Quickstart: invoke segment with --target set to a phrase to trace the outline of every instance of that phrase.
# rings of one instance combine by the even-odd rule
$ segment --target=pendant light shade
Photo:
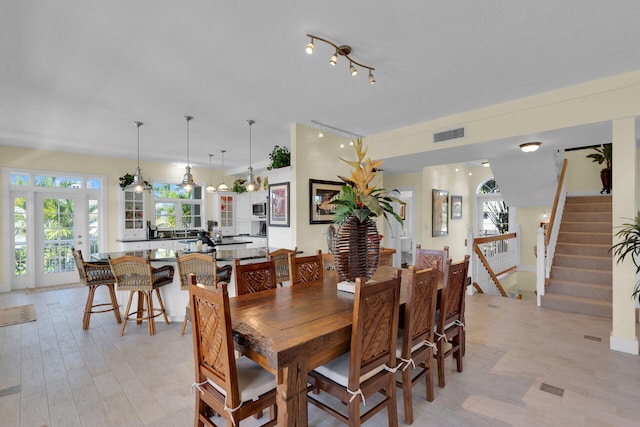
[[[209,169],[210,175],[209,184],[206,189],[207,194],[208,193],[212,193],[216,192],[216,187],[213,185],[211,167],[212,169],[212,160],[213,154],[209,154]]]
[[[150,189],[151,187],[145,183],[145,181],[142,175],[139,161],[140,157],[140,128],[144,123],[137,121],[133,123],[137,126],[137,166],[136,171],[133,178],[133,182],[126,188],[133,189],[136,193],[140,194],[146,189]]]
[[[249,154],[250,164],[248,169],[249,173],[246,181],[243,185],[249,193],[258,190],[259,186],[256,182],[255,178],[253,174],[252,161],[252,155],[251,151],[252,149],[251,132],[251,128],[255,121],[250,119],[246,121],[249,125]]]
[[[195,185],[196,185],[194,181],[193,177],[191,173],[191,168],[189,160],[189,123],[194,117],[186,115],[184,117],[186,121],[187,139],[187,164],[185,168],[185,173],[183,177],[183,180],[178,186],[182,187],[185,191],[190,193]]]
[[[230,190],[229,188],[224,181],[225,174],[224,165],[224,154],[227,150],[221,150],[222,165],[223,175],[223,179],[221,183],[217,186],[217,191],[220,192],[227,192]]]

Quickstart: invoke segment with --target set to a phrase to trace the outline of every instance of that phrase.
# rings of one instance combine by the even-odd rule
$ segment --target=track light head
[[[338,57],[337,48],[336,51],[331,57],[329,61],[330,65],[334,66],[336,65],[338,60]]]
[[[371,85],[375,84],[376,81],[371,69],[369,71],[368,81],[369,79],[369,84]]]
[[[357,69],[355,67],[351,62],[350,64],[350,72],[351,76],[356,76],[358,73]]]
[[[306,53],[310,55],[313,54],[314,50],[313,36],[310,41],[307,45],[306,48]]]

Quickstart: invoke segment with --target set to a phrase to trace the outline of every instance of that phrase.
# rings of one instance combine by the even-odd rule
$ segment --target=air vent
[[[465,137],[465,127],[460,128],[452,129],[435,133],[433,135],[433,143],[438,143],[446,141]]]

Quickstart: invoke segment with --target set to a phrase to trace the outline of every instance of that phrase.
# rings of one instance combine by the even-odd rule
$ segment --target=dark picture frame
[[[463,206],[462,203],[462,196],[456,195],[451,195],[450,201],[451,205],[451,219],[454,220],[462,219]]]
[[[448,236],[448,220],[449,216],[448,197],[449,192],[445,190],[433,189],[432,192],[432,237]]]
[[[333,205],[328,205],[329,201],[333,200],[334,197],[339,194],[344,183],[341,182],[309,179],[309,192],[310,224],[327,224],[333,222]]]
[[[269,226],[278,227],[290,227],[290,197],[289,182],[281,183],[269,184],[268,189],[268,222]]]

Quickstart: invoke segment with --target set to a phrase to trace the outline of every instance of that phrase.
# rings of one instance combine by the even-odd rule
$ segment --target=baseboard
[[[634,355],[639,355],[639,348],[637,336],[632,339],[626,339],[610,335],[610,349],[616,351],[622,352]]]

